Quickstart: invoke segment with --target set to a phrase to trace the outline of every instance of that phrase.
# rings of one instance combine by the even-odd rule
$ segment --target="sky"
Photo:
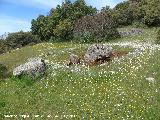
[[[4,34],[6,32],[16,32],[21,30],[26,31],[30,31],[31,25],[31,20],[36,18],[37,16],[41,14],[45,15],[48,13],[51,8],[55,8],[58,4],[61,4],[63,0],[0,0],[0,35]],[[122,2],[124,0],[86,0],[86,2],[87,4],[97,8],[97,9],[101,9],[101,8],[106,6],[107,5],[111,7],[112,8],[118,3]],[[73,1],[75,0],[70,0]]]

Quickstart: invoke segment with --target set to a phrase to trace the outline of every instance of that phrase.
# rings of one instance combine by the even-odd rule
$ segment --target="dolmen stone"
[[[38,57],[34,57],[36,58],[32,58],[28,59],[26,63],[22,64],[19,66],[13,69],[13,76],[28,75],[32,77],[37,77],[35,76],[43,75],[45,71],[45,64],[44,60]]]
[[[84,56],[84,60],[87,64],[91,65],[96,63],[99,62],[103,62],[110,58],[112,55],[112,47],[108,45],[104,44],[94,44],[90,46]]]

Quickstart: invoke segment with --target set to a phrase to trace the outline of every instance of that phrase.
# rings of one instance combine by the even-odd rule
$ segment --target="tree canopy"
[[[72,3],[68,0],[64,2],[66,3],[62,3],[62,5],[57,5],[57,7],[50,10],[49,14],[47,16],[41,15],[36,19],[33,19],[31,24],[32,24],[31,30],[32,28],[32,33],[39,36],[41,40],[47,40],[51,38],[56,39],[66,40],[72,38],[73,25],[74,21],[82,17],[82,16],[91,15],[95,14],[97,10],[91,6],[87,6],[84,0],[77,0],[73,3]]]
[[[113,15],[117,21],[119,25],[129,25],[133,23],[134,22],[139,22],[144,24],[148,26],[160,26],[160,4],[159,6],[160,0],[128,0],[130,1],[125,1],[118,4],[117,4],[113,10]]]

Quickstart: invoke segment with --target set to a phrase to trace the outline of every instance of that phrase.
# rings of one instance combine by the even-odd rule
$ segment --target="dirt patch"
[[[109,62],[115,58],[119,58],[128,54],[128,51],[116,51],[112,52],[112,55],[110,57],[101,59],[99,59],[101,60],[97,59],[98,60],[93,63],[88,65],[93,66],[94,66],[105,63],[105,62]]]
[[[111,59],[115,58],[116,57],[121,57],[128,54],[128,51],[116,51],[112,53]]]
[[[94,66],[102,64],[106,62],[110,62],[111,61],[115,58],[119,58],[128,54],[128,51],[113,51],[111,56],[106,58],[107,57],[100,59],[98,59],[93,63],[94,62],[90,63],[85,63],[85,64],[90,66]],[[84,63],[83,59],[83,55],[80,57],[81,61],[81,62],[79,60],[79,65],[83,60]],[[73,64],[69,64],[69,62],[66,62],[67,66],[71,66]]]

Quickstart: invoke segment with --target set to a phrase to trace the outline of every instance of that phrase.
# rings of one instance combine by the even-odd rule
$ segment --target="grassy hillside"
[[[46,76],[39,80],[31,84],[26,84],[25,80],[20,81],[14,78],[7,79],[4,81],[0,82],[0,115],[3,119],[7,115],[18,115],[12,117],[16,119],[21,119],[24,117],[30,117],[27,119],[76,119],[74,120],[80,119],[89,120],[87,119],[104,120],[108,119],[119,120],[125,119],[134,120],[140,119],[149,120],[156,120],[160,119],[160,94],[159,90],[160,86],[160,46],[153,43],[156,38],[156,27],[151,29],[144,29],[144,33],[141,35],[124,37],[107,43],[105,44],[110,44],[114,49],[114,51],[122,51],[128,52],[128,54],[119,58],[115,58],[110,62],[95,66],[90,67],[83,64],[83,62],[79,65],[69,67],[65,65],[70,53],[78,54],[82,58],[89,44],[61,43],[43,43],[33,46],[26,47],[1,55],[0,56],[0,62],[7,66],[10,71],[16,66],[25,62],[28,58],[38,56],[43,58],[48,61],[47,64],[48,67]],[[118,30],[130,29],[128,28],[122,28]]]

